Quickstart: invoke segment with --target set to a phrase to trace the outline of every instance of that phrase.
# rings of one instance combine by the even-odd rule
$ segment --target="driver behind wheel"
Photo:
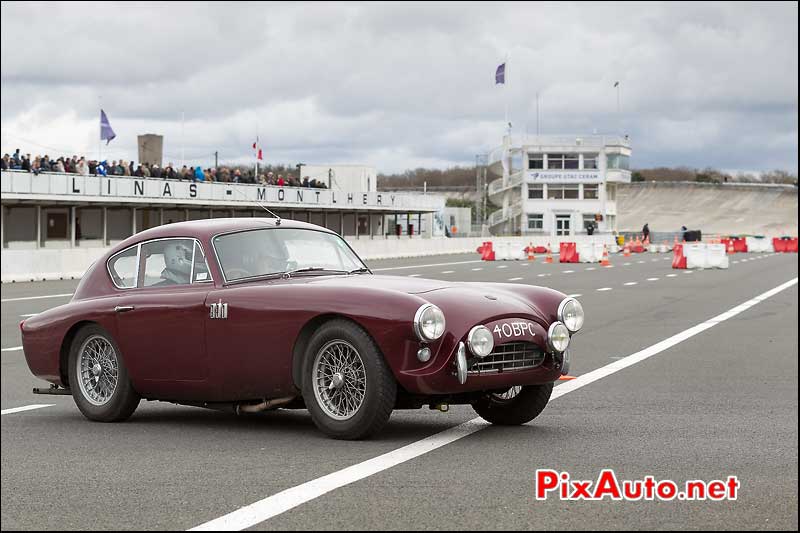
[[[192,252],[191,248],[180,242],[175,243],[168,243],[164,248],[163,252],[165,267],[161,274],[163,279],[179,284],[186,284],[190,283]]]

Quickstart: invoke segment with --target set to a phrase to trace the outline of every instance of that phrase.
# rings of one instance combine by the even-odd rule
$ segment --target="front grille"
[[[515,343],[508,343],[496,346],[489,356],[482,359],[477,359],[468,369],[468,374],[484,374],[528,370],[541,365],[545,358],[545,353],[538,345],[528,342],[517,342]]]

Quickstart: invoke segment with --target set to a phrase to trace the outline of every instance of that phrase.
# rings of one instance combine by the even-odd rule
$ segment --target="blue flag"
[[[496,70],[495,79],[496,84],[505,84],[505,70],[506,64],[504,63],[498,66]]]
[[[107,140],[107,144],[117,136],[111,127],[108,119],[106,115],[101,108],[100,124],[101,128],[100,139],[103,140]]]
[[[107,161],[105,160],[97,164],[96,171],[96,175],[101,176],[107,176]]]

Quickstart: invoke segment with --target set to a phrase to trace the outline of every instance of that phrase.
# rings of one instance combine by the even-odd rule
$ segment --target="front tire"
[[[140,397],[133,388],[121,357],[119,348],[111,335],[99,325],[92,325],[82,328],[76,335],[72,343],[68,360],[68,375],[73,398],[77,406],[84,416],[90,420],[104,422],[114,422],[126,420],[133,414],[140,401]]]
[[[315,424],[324,434],[337,439],[352,440],[367,438],[377,433],[385,426],[395,405],[397,385],[377,346],[371,337],[356,324],[343,320],[334,320],[323,325],[310,339],[306,355],[303,374],[303,397]]]
[[[517,387],[513,387],[504,393],[489,393],[473,404],[473,408],[477,414],[489,422],[496,425],[522,425],[534,419],[543,411],[549,400],[553,387],[553,383],[548,384]]]

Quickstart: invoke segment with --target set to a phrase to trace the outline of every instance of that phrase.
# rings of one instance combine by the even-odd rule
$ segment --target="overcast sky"
[[[383,172],[474,163],[475,156],[501,143],[506,95],[515,133],[536,132],[536,92],[540,92],[540,125],[542,134],[583,134],[622,131],[631,135],[634,167],[687,166],[750,170],[783,169],[798,173],[798,4],[685,3],[679,4],[368,3],[90,4],[2,2],[2,151],[98,155],[98,109],[102,104],[118,137],[104,151],[104,158],[136,158],[136,134],[163,133],[166,159],[179,163],[183,143],[187,164],[211,165],[215,149],[223,162],[249,159],[257,132],[268,163],[369,163]],[[509,54],[508,86],[494,86],[494,70]],[[617,114],[616,80],[621,81],[621,114]],[[181,135],[181,112],[185,113],[185,133]]]

